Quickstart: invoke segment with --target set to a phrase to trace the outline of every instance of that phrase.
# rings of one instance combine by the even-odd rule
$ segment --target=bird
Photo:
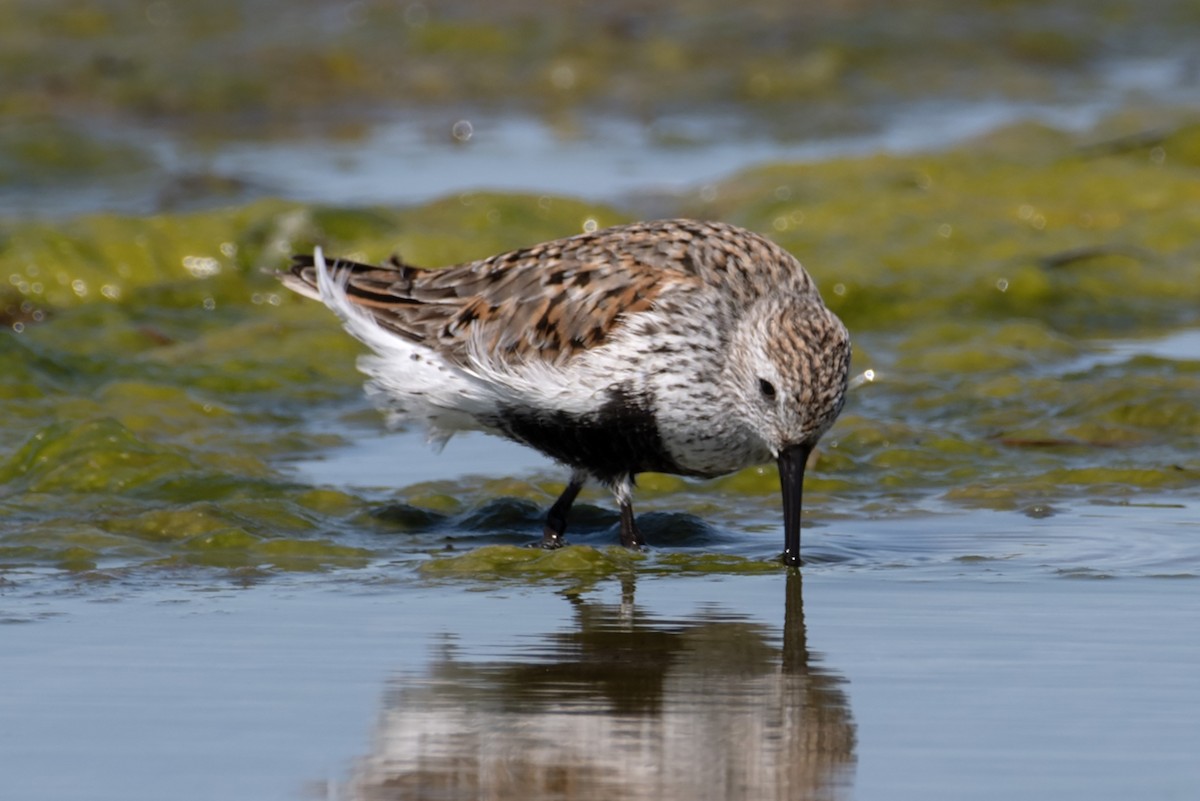
[[[442,446],[456,431],[479,430],[531,447],[570,469],[570,479],[546,516],[540,544],[548,549],[565,545],[569,511],[585,483],[592,479],[611,490],[620,511],[620,544],[637,550],[646,545],[631,508],[636,475],[649,471],[708,479],[774,460],[780,474],[784,533],[783,564],[799,566],[803,480],[810,453],[844,407],[852,347],[846,326],[825,305],[813,279],[791,253],[762,235],[724,222],[672,219],[615,225],[443,268],[420,268],[395,257],[378,266],[324,256],[321,248],[295,257],[280,277],[286,287],[324,303],[370,351],[357,360],[368,394],[392,425],[423,424],[433,445]]]

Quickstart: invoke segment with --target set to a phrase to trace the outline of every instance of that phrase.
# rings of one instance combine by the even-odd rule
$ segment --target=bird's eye
[[[765,379],[760,378],[758,381],[759,383],[759,389],[762,395],[765,399],[772,400],[776,397],[776,388],[772,383]]]

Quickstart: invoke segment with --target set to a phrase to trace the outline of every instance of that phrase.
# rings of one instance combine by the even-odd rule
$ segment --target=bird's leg
[[[619,506],[620,514],[620,539],[622,546],[628,548],[639,549],[645,545],[644,538],[637,526],[632,508],[631,498],[633,483],[632,476],[625,476],[614,484],[613,491]]]
[[[636,524],[630,500],[625,500],[620,505],[620,522],[621,526],[620,533],[621,544],[625,547],[635,549],[641,549],[645,544],[644,538]]]
[[[564,537],[567,524],[567,518],[569,511],[582,487],[586,478],[585,474],[578,472],[573,472],[569,482],[563,492],[549,510],[544,528],[541,544],[541,548],[552,549],[562,547],[565,543]]]

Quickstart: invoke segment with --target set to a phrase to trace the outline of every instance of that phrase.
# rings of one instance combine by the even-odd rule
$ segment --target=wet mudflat
[[[859,3],[796,15],[791,2],[733,18],[701,0],[684,0],[641,14],[619,2],[535,15],[522,3],[295,4],[286,22],[264,1],[205,4],[19,3],[3,11],[0,186],[0,799],[57,799],[1190,798],[1200,783],[1200,405],[1200,98],[1192,50],[1198,21],[1191,3]],[[304,249],[442,265],[634,218],[678,214],[724,219],[770,235],[800,258],[855,339],[854,391],[807,473],[803,571],[784,571],[777,474],[770,466],[703,483],[645,474],[636,505],[651,549],[636,555],[614,547],[618,516],[603,492],[584,491],[565,550],[528,549],[566,475],[536,454],[479,435],[457,438],[435,455],[414,430],[388,433],[360,394],[356,347],[322,308],[285,294],[270,273]]]

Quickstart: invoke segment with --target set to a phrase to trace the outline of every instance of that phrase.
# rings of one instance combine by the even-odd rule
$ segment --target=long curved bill
[[[799,444],[786,447],[778,455],[777,462],[781,483],[784,522],[785,546],[783,557],[784,564],[794,566],[800,565],[801,519],[803,482],[806,463],[813,447],[808,444]]]

